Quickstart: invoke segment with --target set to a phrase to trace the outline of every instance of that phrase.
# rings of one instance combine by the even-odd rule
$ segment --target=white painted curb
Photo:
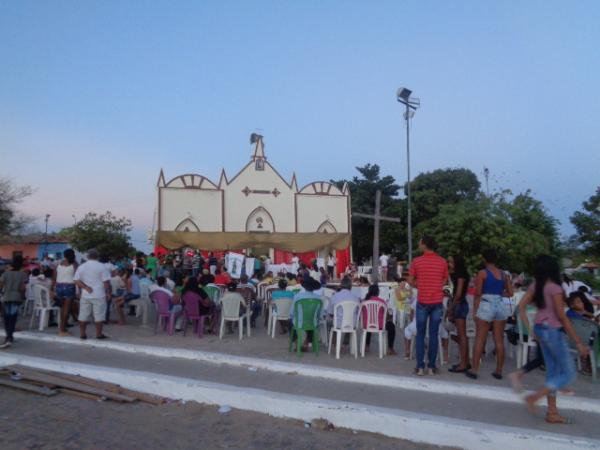
[[[252,366],[262,370],[286,374],[294,372],[301,376],[322,378],[337,381],[401,389],[503,402],[522,404],[522,398],[511,389],[491,386],[402,376],[397,376],[302,364],[285,362],[260,358],[245,357],[227,354],[177,348],[142,345],[111,341],[85,340],[28,332],[19,332],[15,335],[21,339],[101,348],[130,353],[143,354],[165,358],[176,358],[199,361],[214,364],[225,364],[237,367],[245,367]],[[560,401],[560,408],[600,414],[600,400],[581,397],[561,396]]]
[[[298,396],[195,380],[147,372],[142,372],[44,359],[10,353],[0,355],[0,365],[20,364],[36,368],[80,375],[108,382],[117,383],[127,388],[167,397],[216,405],[226,404],[235,408],[269,414],[273,416],[309,421],[322,417],[338,427],[383,434],[387,436],[435,445],[444,445],[476,450],[522,448],[551,450],[596,449],[600,447],[600,441],[512,427],[503,427],[476,422],[421,414],[405,411],[353,403]]]

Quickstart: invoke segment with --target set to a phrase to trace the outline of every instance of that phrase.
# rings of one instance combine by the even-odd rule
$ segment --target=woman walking
[[[546,368],[546,379],[544,387],[526,397],[525,401],[530,411],[535,413],[535,405],[542,397],[546,396],[548,405],[546,417],[546,422],[554,424],[566,424],[570,421],[558,413],[556,402],[556,391],[564,388],[575,379],[576,373],[573,361],[570,354],[566,338],[567,334],[575,343],[580,354],[583,358],[589,354],[589,349],[577,335],[571,323],[564,312],[564,292],[561,286],[560,272],[558,263],[555,258],[545,255],[539,255],[536,261],[534,273],[535,281],[524,296],[519,305],[519,313],[524,326],[530,328],[526,312],[527,305],[533,304],[538,308],[533,329],[533,333],[537,338],[543,354]]]
[[[78,266],[75,260],[75,251],[67,248],[64,252],[64,258],[57,267],[52,278],[51,292],[51,297],[58,299],[61,310],[61,318],[60,323],[59,336],[68,336],[72,335],[66,329],[68,323],[69,315],[73,311],[76,294],[76,287],[74,279],[74,275]],[[75,320],[78,318],[74,315]]]
[[[448,372],[457,373],[465,373],[470,367],[468,359],[469,353],[469,349],[468,340],[466,332],[466,320],[469,310],[469,306],[466,297],[470,279],[464,258],[459,255],[449,256],[448,261],[453,287],[452,303],[448,305],[448,319],[455,324],[457,332],[456,339],[459,347],[460,361],[458,365],[453,365]]]
[[[496,251],[490,249],[482,253],[485,261],[485,268],[478,272],[475,280],[476,294],[474,301],[474,315],[477,319],[475,346],[472,363],[472,370],[466,371],[468,378],[477,379],[480,362],[490,328],[492,328],[495,345],[497,366],[491,376],[499,380],[503,378],[502,374],[505,354],[504,343],[504,330],[506,321],[510,314],[510,310],[503,300],[503,296],[511,297],[513,293],[510,281],[503,271],[496,266],[497,258]]]
[[[13,259],[10,270],[5,271],[0,277],[0,288],[4,293],[2,300],[2,308],[6,337],[4,343],[0,345],[0,348],[6,348],[11,346],[14,341],[13,334],[15,329],[18,316],[18,312],[21,305],[23,303],[28,277],[26,273],[22,271],[23,263],[23,257],[17,254]]]

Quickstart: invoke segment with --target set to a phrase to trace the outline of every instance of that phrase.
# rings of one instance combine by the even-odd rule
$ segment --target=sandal
[[[468,368],[460,369],[458,365],[452,365],[448,370],[448,372],[455,373],[466,373],[468,370]]]
[[[100,340],[107,339],[108,339],[108,336],[107,336],[103,334],[100,334],[102,335],[96,337],[96,339]]]
[[[474,380],[478,379],[478,374],[474,373],[469,370],[468,369],[465,373],[465,375],[469,378]]]
[[[87,339],[87,335],[81,335],[80,338],[81,340],[85,340]]]
[[[501,373],[493,372],[492,371],[492,375],[495,379],[500,380],[504,379],[503,378],[503,375]]]
[[[571,418],[558,415],[559,414],[553,414],[551,415],[546,415],[546,422],[552,424],[571,424],[573,423]]]

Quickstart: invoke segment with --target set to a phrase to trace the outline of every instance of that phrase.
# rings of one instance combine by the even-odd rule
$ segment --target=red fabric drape
[[[350,263],[350,249],[346,248],[345,250],[337,250],[336,253],[337,266],[336,269],[338,276],[342,275]]]

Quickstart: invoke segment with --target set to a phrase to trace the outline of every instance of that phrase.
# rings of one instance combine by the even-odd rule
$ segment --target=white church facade
[[[235,175],[229,178],[224,168],[217,183],[203,175],[191,173],[177,176],[167,181],[162,170],[157,183],[158,193],[156,243],[168,250],[185,246],[207,250],[247,249],[252,248],[270,249],[271,256],[278,250],[287,253],[319,252],[336,250],[348,251],[351,233],[350,194],[347,184],[340,188],[328,182],[318,181],[298,187],[295,172],[288,182],[271,164],[265,154],[262,135],[252,134],[251,141],[254,147],[250,161]]]

